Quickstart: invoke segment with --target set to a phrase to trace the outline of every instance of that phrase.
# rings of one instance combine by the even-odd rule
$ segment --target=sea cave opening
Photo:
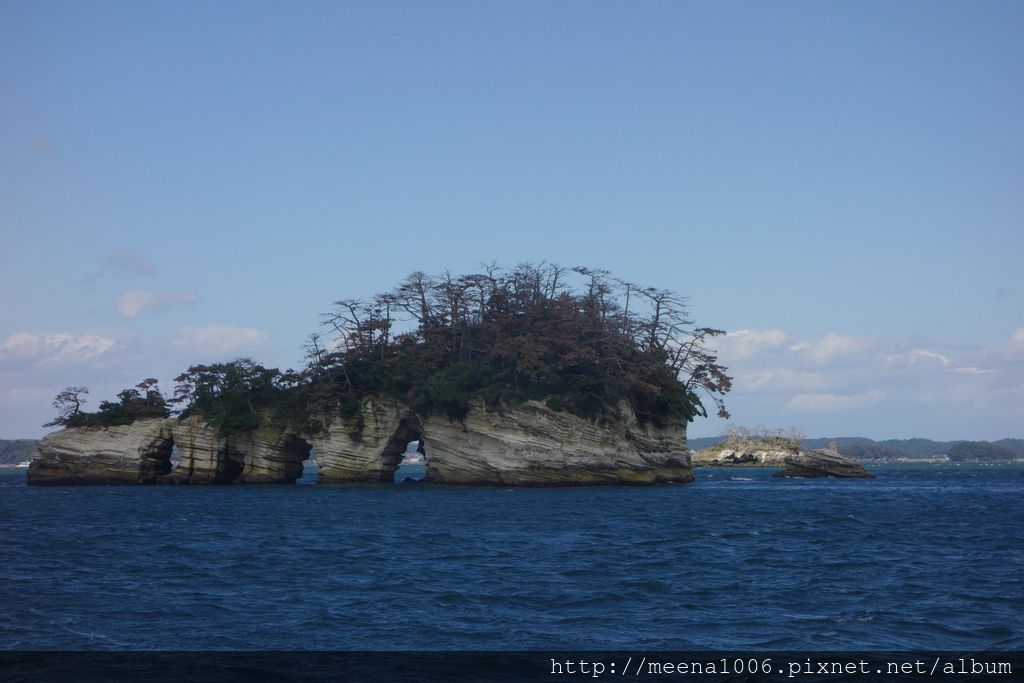
[[[280,482],[296,484],[300,483],[304,484],[315,483],[316,479],[316,466],[310,464],[313,457],[313,449],[311,443],[305,439],[295,434],[288,433],[283,436],[279,443],[284,462]],[[308,478],[312,472],[312,481]]]
[[[401,459],[398,463],[394,472],[394,483],[400,484],[421,482],[425,477],[427,466],[424,443],[421,438],[407,442],[405,451],[401,455]]]
[[[413,483],[425,479],[427,466],[424,442],[420,429],[419,421],[412,416],[407,416],[398,423],[382,452],[380,478],[381,483]]]
[[[309,485],[316,484],[318,477],[318,467],[315,449],[310,448],[306,459],[301,462],[301,473],[295,483],[299,485]]]

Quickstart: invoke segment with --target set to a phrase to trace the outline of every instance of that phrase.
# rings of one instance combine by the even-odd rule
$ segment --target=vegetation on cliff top
[[[147,378],[134,387],[125,389],[118,394],[118,401],[101,401],[98,411],[90,413],[81,409],[86,402],[85,396],[90,392],[84,386],[70,386],[56,396],[53,405],[58,411],[58,417],[42,426],[90,427],[109,426],[130,424],[139,418],[154,417],[169,417],[170,410],[158,386],[158,379]]]
[[[718,452],[726,450],[731,450],[741,452],[749,452],[759,450],[775,450],[799,453],[803,448],[804,434],[801,429],[794,427],[788,429],[748,428],[731,424],[726,430],[723,440],[708,447],[707,450]]]
[[[413,273],[392,290],[366,299],[342,299],[322,319],[327,332],[310,334],[306,347],[306,366],[300,371],[266,368],[246,359],[225,363],[193,366],[176,378],[175,396],[171,400],[183,416],[199,414],[225,434],[253,429],[271,423],[309,431],[320,430],[335,415],[357,419],[362,399],[375,394],[400,398],[421,414],[441,412],[456,420],[465,416],[472,400],[497,410],[528,400],[544,400],[550,408],[593,419],[613,418],[624,401],[641,420],[659,424],[688,421],[706,413],[703,400],[711,400],[720,416],[728,416],[722,399],[732,382],[707,342],[722,331],[694,325],[687,312],[684,297],[670,291],[642,286],[612,277],[607,271],[526,263],[506,271],[491,263],[479,272],[462,275]]]

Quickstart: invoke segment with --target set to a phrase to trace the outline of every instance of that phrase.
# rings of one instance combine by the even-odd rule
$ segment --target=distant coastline
[[[27,463],[31,458],[31,454],[39,442],[37,439],[0,439],[0,467],[18,467],[23,466],[27,467]]]
[[[842,455],[858,462],[933,463],[958,462],[1024,462],[1024,439],[1006,438],[995,441],[939,441],[923,438],[876,440],[864,437],[803,438],[803,446],[808,449],[823,448],[834,441]],[[715,437],[688,438],[688,447],[695,452],[721,443],[728,438],[723,435]]]

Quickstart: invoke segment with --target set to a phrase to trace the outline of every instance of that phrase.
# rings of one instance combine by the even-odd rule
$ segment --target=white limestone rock
[[[646,484],[693,481],[684,424],[662,427],[640,423],[626,404],[619,406],[618,417],[595,422],[532,401],[503,411],[489,410],[475,403],[461,422],[434,415],[423,421],[399,400],[377,397],[365,398],[357,416],[333,418],[324,434],[306,435],[265,427],[252,432],[224,437],[197,415],[183,420],[142,420],[124,427],[64,430],[44,439],[29,471],[30,483],[139,483],[194,484],[241,483],[294,483],[313,447],[316,452],[320,483],[390,483],[409,442],[419,440],[426,453],[427,481],[440,483],[527,486],[552,486],[590,484]],[[169,459],[172,445],[179,451],[179,465],[172,473]]]
[[[786,469],[773,475],[775,477],[794,477],[813,478],[830,476],[844,478],[875,478],[874,474],[859,464],[841,455],[834,449],[816,449],[786,458]]]
[[[28,483],[32,485],[101,484],[141,484],[152,483],[171,470],[170,457],[173,444],[172,421],[160,418],[139,419],[132,424],[101,427],[66,428],[48,435],[42,439],[33,455],[28,471]]]
[[[318,483],[359,483],[392,482],[394,474],[408,443],[419,438],[419,421],[404,405],[392,399],[373,397],[363,400],[361,415],[351,418],[334,417],[326,433],[308,438],[315,451],[318,468]]]
[[[229,483],[235,479],[242,467],[240,459],[230,456],[228,449],[228,440],[220,435],[200,417],[193,416],[181,421],[174,422],[172,431],[174,444],[177,448],[180,460],[178,465],[172,473],[160,478],[160,483],[173,484],[206,484]]]
[[[228,439],[228,452],[231,457],[242,462],[241,470],[234,482],[239,483],[293,483],[302,475],[303,463],[309,456],[311,444],[294,434],[283,432],[276,432],[271,429],[261,429],[256,431],[234,436]]]
[[[691,461],[694,467],[706,466],[775,467],[784,467],[786,463],[786,458],[797,454],[791,450],[753,446],[719,449],[709,448],[694,452]]]
[[[645,484],[693,481],[685,440],[685,428],[681,425],[666,429],[639,425],[630,410],[619,407],[623,415],[619,420],[597,423],[565,412],[552,410],[542,403],[531,401],[502,412],[490,411],[475,403],[462,422],[451,421],[442,416],[431,416],[424,425],[423,436],[425,443],[428,482],[488,485],[554,486],[593,484]]]

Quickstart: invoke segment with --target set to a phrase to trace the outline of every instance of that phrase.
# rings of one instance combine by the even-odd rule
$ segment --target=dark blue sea
[[[309,486],[141,487],[26,487],[23,470],[4,470],[0,482],[0,649],[339,649],[343,650],[522,649],[1024,649],[1024,466],[880,465],[875,480],[774,480],[766,469],[700,469],[693,485],[550,489],[461,488],[414,484],[347,487]]]

